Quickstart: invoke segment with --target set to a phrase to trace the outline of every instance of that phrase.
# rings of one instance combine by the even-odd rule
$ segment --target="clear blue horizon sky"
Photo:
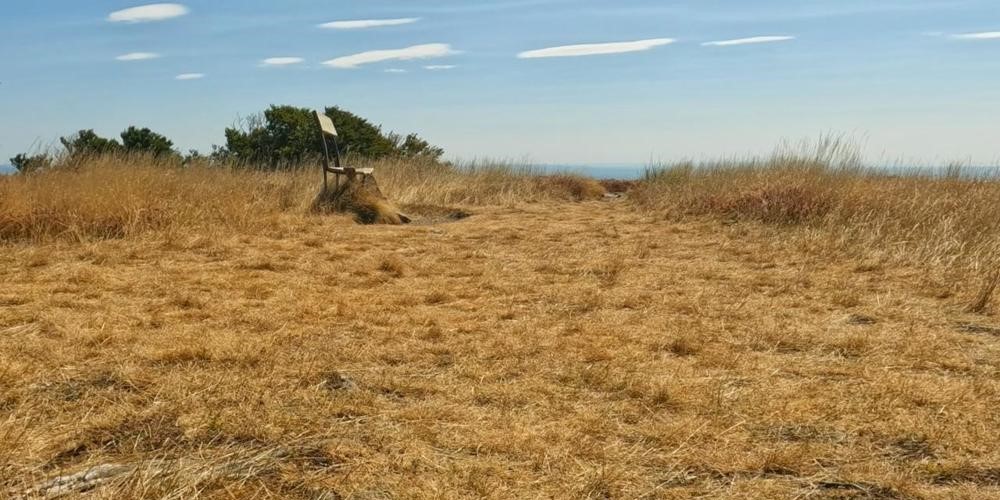
[[[1000,10],[995,0],[620,0],[494,0],[370,0],[363,2],[308,0],[190,0],[150,6],[133,0],[10,0],[0,8],[0,165],[16,153],[56,144],[57,138],[87,127],[110,137],[130,125],[147,126],[172,138],[180,150],[205,149],[224,142],[223,130],[240,116],[258,112],[271,103],[315,107],[339,105],[397,132],[415,132],[446,149],[448,158],[497,158],[561,164],[629,163],[698,159],[769,152],[782,140],[795,141],[833,132],[856,138],[872,161],[1000,163]]]

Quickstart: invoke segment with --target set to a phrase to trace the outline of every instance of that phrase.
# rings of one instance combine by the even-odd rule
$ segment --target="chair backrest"
[[[315,111],[315,114],[321,129],[322,133],[335,137],[339,136],[331,118],[325,114],[319,111]]]

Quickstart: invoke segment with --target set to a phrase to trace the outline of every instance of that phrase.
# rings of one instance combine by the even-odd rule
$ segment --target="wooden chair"
[[[338,134],[332,119],[325,114],[319,111],[314,112],[318,125],[319,125],[324,154],[323,158],[324,180],[324,192],[328,191],[328,177],[330,173],[335,174],[335,186],[339,191],[340,185],[340,175],[346,176],[348,181],[353,180],[358,174],[362,175],[362,181],[365,176],[370,176],[374,173],[374,168],[364,168],[360,169],[342,166],[341,161],[341,156],[337,140]],[[327,140],[328,136],[333,142],[333,148],[332,167],[331,164],[331,156]]]

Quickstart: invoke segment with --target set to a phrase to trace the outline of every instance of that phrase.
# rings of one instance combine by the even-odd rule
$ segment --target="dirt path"
[[[0,254],[0,437],[0,478],[14,488],[100,464],[185,459],[214,471],[222,462],[266,456],[243,474],[222,476],[171,470],[171,480],[133,470],[132,481],[104,487],[148,497],[186,491],[215,496],[386,498],[475,497],[510,498],[647,498],[825,496],[843,498],[999,496],[1000,352],[992,318],[969,317],[917,273],[803,251],[754,228],[656,220],[630,211],[626,201],[481,209],[474,217],[453,223],[418,227],[361,227],[336,218],[292,217],[276,221],[271,232],[251,235],[176,234],[133,240],[12,247]]]

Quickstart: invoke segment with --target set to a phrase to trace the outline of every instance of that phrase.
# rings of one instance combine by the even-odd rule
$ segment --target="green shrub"
[[[311,110],[289,106],[272,106],[260,115],[251,116],[243,121],[240,128],[226,128],[226,146],[219,151],[219,155],[226,159],[242,164],[281,168],[300,164],[320,157],[323,152],[318,126]],[[380,127],[350,112],[334,107],[328,107],[325,112],[335,123],[338,133],[337,143],[342,154],[371,159],[390,157],[417,157],[438,160],[443,153],[441,149],[432,146],[414,133],[404,137],[394,134],[385,134]]]

